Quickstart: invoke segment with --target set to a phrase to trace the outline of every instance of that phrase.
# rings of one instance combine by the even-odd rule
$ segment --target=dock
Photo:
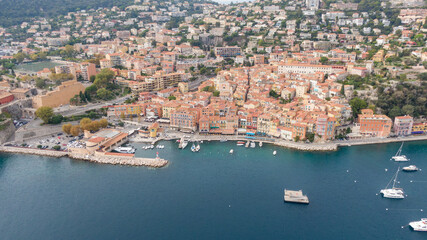
[[[305,204],[309,204],[309,200],[307,196],[303,194],[302,190],[295,191],[293,190],[286,190],[285,188],[284,193],[284,201],[287,202],[298,203]]]

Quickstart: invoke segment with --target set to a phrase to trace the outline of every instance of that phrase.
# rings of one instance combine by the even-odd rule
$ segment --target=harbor
[[[53,238],[82,239],[129,239],[135,236],[146,239],[219,239],[343,239],[357,240],[362,239],[425,239],[425,233],[413,231],[409,223],[425,218],[427,193],[424,189],[427,182],[426,142],[405,142],[402,153],[409,158],[410,162],[397,162],[389,160],[401,146],[401,142],[388,144],[342,147],[335,151],[308,152],[280,147],[263,141],[262,147],[257,143],[255,148],[237,146],[237,142],[203,141],[200,151],[196,154],[191,151],[192,142],[184,149],[179,149],[177,141],[158,141],[153,149],[141,149],[152,144],[131,142],[127,144],[136,149],[135,158],[153,158],[158,151],[161,158],[169,160],[166,168],[156,169],[149,167],[124,167],[108,164],[100,164],[61,157],[36,156],[27,154],[0,153],[0,188],[2,195],[0,212],[4,216],[0,221],[0,229],[4,239],[42,239],[45,235]],[[412,172],[399,172],[397,186],[404,189],[406,199],[400,200],[383,198],[378,192],[388,184],[398,168],[415,164],[422,171]],[[301,190],[310,200],[309,205],[284,202],[284,188],[291,190]],[[110,206],[120,206],[120,211],[112,211]],[[99,229],[88,227],[95,222]],[[164,149],[157,149],[156,145],[164,145]],[[170,231],[161,231],[166,226]]]

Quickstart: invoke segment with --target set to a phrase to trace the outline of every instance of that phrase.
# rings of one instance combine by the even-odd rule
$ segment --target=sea
[[[404,143],[403,153],[412,160],[403,164],[389,160],[399,148],[401,143],[343,147],[333,152],[307,152],[288,149],[266,144],[262,147],[250,148],[236,146],[236,142],[204,142],[199,153],[190,152],[190,146],[180,151],[176,142],[159,142],[165,149],[143,150],[141,143],[129,143],[138,149],[136,155],[142,157],[155,157],[156,153],[171,162],[165,167],[160,169],[141,167],[106,165],[69,159],[13,154],[0,154],[0,239],[63,239],[278,239],[427,239],[427,232],[413,232],[407,223],[427,217],[427,141]],[[400,172],[397,179],[399,187],[403,188],[407,196],[404,200],[383,199],[379,193],[390,181],[398,168],[410,164],[417,166],[422,170],[414,173]],[[284,202],[284,189],[301,190],[311,199],[309,206]],[[277,155],[272,154],[276,149]]]

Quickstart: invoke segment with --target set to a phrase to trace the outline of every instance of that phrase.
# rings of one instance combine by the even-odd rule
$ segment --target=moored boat
[[[427,218],[423,218],[419,221],[414,221],[409,223],[409,227],[410,225],[414,231],[420,231],[427,232]]]
[[[410,165],[406,167],[404,167],[403,166],[402,171],[411,172],[418,171],[419,169],[414,165]]]
[[[234,152],[234,150],[232,149],[228,152],[231,154],[235,153]]]
[[[273,151],[273,155],[276,155],[278,153],[275,151]]]
[[[243,141],[238,141],[237,144],[237,146],[244,146],[245,142]]]
[[[383,196],[384,198],[397,199],[404,199],[404,193],[402,188],[396,188],[395,185],[397,181],[397,177],[400,169],[400,166],[397,171],[394,175],[393,177],[387,185],[386,188],[381,190],[380,192]],[[392,188],[389,188],[389,186],[393,181]]]
[[[255,142],[251,142],[250,145],[251,148],[255,148],[256,146]]]
[[[393,160],[397,162],[405,162],[410,160],[406,157],[407,156],[401,154],[402,152],[402,150],[404,143],[403,141],[399,149],[395,155],[395,156],[392,157],[392,161]]]

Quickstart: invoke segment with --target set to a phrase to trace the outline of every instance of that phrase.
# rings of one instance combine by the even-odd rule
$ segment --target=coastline
[[[147,167],[160,168],[166,166],[168,163],[168,161],[164,159],[147,158],[129,157],[125,157],[115,156],[113,157],[78,154],[62,151],[49,150],[43,149],[26,148],[20,147],[12,147],[0,146],[0,152],[9,153],[23,154],[44,156],[60,158],[61,157],[68,157],[72,159],[86,161],[95,163],[115,165],[138,166],[143,166]]]
[[[427,140],[427,135],[411,136],[406,137],[388,138],[368,138],[357,140],[341,141],[337,141],[321,143],[312,143],[294,142],[281,139],[272,139],[272,140],[264,138],[254,139],[249,139],[242,136],[238,136],[235,135],[231,136],[227,136],[226,141],[248,141],[261,142],[271,144],[278,146],[296,150],[305,151],[337,151],[339,147],[345,147],[361,145],[382,144],[397,142],[416,141],[423,141]],[[190,140],[195,141],[220,141],[224,139],[224,136],[214,135],[191,135]],[[137,139],[133,138],[129,139],[130,142],[147,143],[153,144],[159,141],[168,141],[180,139],[180,137],[175,137],[173,138],[167,138],[145,139]]]

